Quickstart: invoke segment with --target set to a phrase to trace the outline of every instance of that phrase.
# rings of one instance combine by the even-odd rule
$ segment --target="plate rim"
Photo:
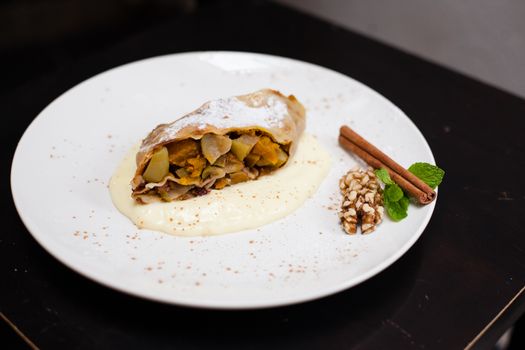
[[[25,140],[41,119],[44,112],[67,94],[102,75],[134,65],[138,65],[145,62],[175,57],[208,54],[226,54],[256,56],[287,61],[293,64],[305,65],[331,73],[346,79],[350,79],[361,88],[382,100],[398,114],[408,121],[408,126],[414,130],[423,143],[433,163],[435,163],[435,159],[429,144],[423,134],[408,115],[390,100],[375,90],[360,81],[333,69],[305,61],[287,57],[262,53],[245,51],[211,50],[213,51],[190,51],[166,54],[141,59],[110,68],[76,84],[60,94],[42,109],[26,128],[18,142],[11,162],[10,179],[11,194],[15,207],[20,218],[29,233],[47,253],[71,270],[92,281],[116,291],[135,297],[166,304],[205,309],[230,310],[244,310],[280,307],[302,303],[330,296],[349,289],[379,274],[401,258],[418,240],[428,225],[435,209],[438,198],[438,192],[436,188],[436,197],[434,201],[426,206],[429,210],[415,233],[392,255],[364,273],[344,282],[331,285],[327,288],[317,288],[312,292],[304,292],[297,296],[293,294],[283,298],[274,298],[261,302],[231,301],[208,299],[194,299],[178,296],[174,298],[167,297],[146,291],[139,291],[122,287],[105,280],[96,273],[91,273],[77,266],[53,250],[52,244],[45,240],[45,234],[41,234],[28,217],[24,215],[16,194],[17,182],[15,177],[20,150]]]

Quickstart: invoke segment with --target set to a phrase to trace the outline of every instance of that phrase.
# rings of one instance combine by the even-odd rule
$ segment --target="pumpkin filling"
[[[168,143],[155,151],[147,164],[143,173],[141,187],[137,196],[142,202],[146,202],[155,197],[165,201],[182,200],[206,194],[212,189],[220,190],[227,186],[256,179],[263,174],[267,174],[283,166],[288,160],[288,146],[277,144],[271,137],[260,131],[253,130],[242,133],[234,132],[225,135],[205,134],[200,140],[188,139]]]

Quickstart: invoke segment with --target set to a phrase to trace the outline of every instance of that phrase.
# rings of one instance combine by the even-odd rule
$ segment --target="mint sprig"
[[[388,214],[391,219],[396,222],[401,220],[408,216],[408,212],[407,212],[409,201],[408,197],[404,196],[398,201],[393,201],[385,197],[385,207]]]
[[[441,183],[445,173],[442,169],[434,165],[428,163],[418,162],[411,165],[407,170],[409,171],[420,179],[428,185],[433,189],[434,189]]]
[[[410,200],[407,194],[391,179],[387,170],[383,168],[374,170],[376,175],[385,185],[384,191],[383,193],[385,208],[390,218],[394,221],[399,221],[408,216],[408,208]],[[418,162],[411,165],[408,170],[432,188],[435,188],[442,182],[445,172],[437,166],[422,162]]]
[[[394,221],[399,221],[405,218],[408,214],[407,212],[409,200],[407,196],[403,191],[399,185],[398,185],[391,179],[387,170],[383,168],[374,170],[376,175],[385,185],[385,188],[383,193],[385,208],[390,218]]]

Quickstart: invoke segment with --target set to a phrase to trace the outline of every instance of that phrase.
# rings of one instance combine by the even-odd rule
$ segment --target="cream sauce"
[[[215,235],[255,228],[282,218],[300,207],[308,198],[314,194],[328,172],[331,164],[330,157],[314,137],[303,133],[295,153],[284,167],[269,175],[263,176],[255,180],[230,186],[220,190],[213,190],[206,195],[182,201],[150,203],[145,205],[136,203],[132,198],[130,182],[136,169],[135,158],[139,145],[133,147],[116,170],[109,183],[109,188],[113,202],[118,209],[140,228],[144,228],[182,236]]]

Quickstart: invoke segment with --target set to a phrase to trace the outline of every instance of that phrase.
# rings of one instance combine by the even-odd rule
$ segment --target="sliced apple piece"
[[[222,155],[227,153],[230,150],[232,143],[231,139],[229,137],[220,135],[212,134],[207,134],[202,137],[201,142],[201,147],[203,155],[207,159],[210,164],[214,164],[217,159]]]
[[[285,151],[280,148],[279,148],[277,153],[278,155],[278,160],[276,164],[273,165],[277,168],[280,167],[284,164],[285,164],[288,159],[288,155]]]
[[[240,171],[239,172],[235,172],[230,174],[229,175],[231,182],[231,184],[236,184],[242,182],[248,181],[249,180],[249,176],[244,172]]]
[[[165,176],[169,173],[169,162],[168,151],[166,147],[162,147],[153,154],[143,174],[144,180],[148,182],[159,182],[163,180]]]
[[[213,163],[214,166],[225,167],[227,158],[227,154],[225,154],[221,156]]]
[[[216,189],[222,189],[228,185],[229,183],[229,179],[225,178],[220,178],[214,183],[213,188]]]
[[[226,173],[225,172],[222,168],[214,166],[207,166],[202,172],[202,176],[201,174],[202,179],[204,179],[211,178],[216,179],[224,177]]]
[[[236,156],[231,153],[228,153],[224,156],[226,156],[226,160],[225,164],[224,169],[226,173],[230,173],[240,171],[244,168],[244,163],[237,158]]]
[[[253,135],[243,134],[239,138],[232,140],[231,151],[239,160],[243,161],[245,157],[249,154],[252,149],[259,140],[259,137]]]
[[[198,156],[200,157],[191,158],[187,160],[187,165],[185,168],[190,174],[191,177],[199,177],[206,166],[207,163],[205,158]]]
[[[257,155],[259,155],[264,159],[266,163],[269,163],[269,165],[275,165],[278,161],[278,151],[281,147],[276,143],[274,143],[268,136],[263,136],[255,145],[252,152]]]
[[[262,156],[258,155],[252,153],[245,157],[244,162],[247,167],[253,167],[256,163],[261,157]]]
[[[267,159],[262,157],[254,164],[260,167],[268,166],[272,166],[274,164]]]

